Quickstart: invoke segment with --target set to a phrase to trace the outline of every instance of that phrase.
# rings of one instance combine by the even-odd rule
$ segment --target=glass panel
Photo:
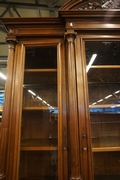
[[[41,68],[57,68],[57,64],[56,57],[57,54],[56,47],[42,47],[38,48],[31,48],[27,49],[26,60],[25,64],[25,68],[32,68],[36,69]]]
[[[47,179],[56,180],[57,178],[57,174],[58,152],[58,122],[57,91],[57,49],[56,47],[39,47],[35,48],[27,48],[26,51],[25,74],[24,76],[23,105],[21,135],[21,144],[20,167],[19,179],[22,180],[49,180]]]
[[[89,101],[90,117],[91,122],[92,148],[93,156],[94,172],[94,176],[95,180],[120,180],[120,42],[85,42],[86,60],[86,70],[88,82]]]

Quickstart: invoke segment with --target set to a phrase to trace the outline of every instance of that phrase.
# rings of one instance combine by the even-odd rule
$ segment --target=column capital
[[[7,39],[5,39],[7,44],[8,44],[9,49],[15,49],[15,46],[18,42],[15,36],[11,36],[9,37],[9,36],[5,38]]]
[[[67,39],[68,43],[73,42],[76,37],[77,34],[78,33],[73,30],[67,30],[64,35],[65,35],[66,39]]]

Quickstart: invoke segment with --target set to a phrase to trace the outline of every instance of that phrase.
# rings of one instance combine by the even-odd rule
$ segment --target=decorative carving
[[[120,0],[96,0],[92,1],[94,0],[90,0],[84,3],[80,3],[79,6],[75,7],[74,10],[87,10],[100,9],[104,9],[102,10],[109,9],[120,9]]]

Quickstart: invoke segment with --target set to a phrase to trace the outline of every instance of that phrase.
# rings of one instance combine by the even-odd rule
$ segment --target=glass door
[[[92,150],[94,169],[94,180],[120,180],[120,42],[113,42],[109,41],[101,42],[95,41],[89,42],[91,41],[85,41],[86,64],[86,70],[88,83],[89,103],[90,116],[91,126]]]
[[[58,100],[57,93],[57,48],[53,46],[46,47],[30,47],[26,48],[25,67],[24,74],[23,97],[22,121],[21,128],[21,147],[20,156],[19,179],[21,180],[58,180],[58,171],[57,173],[58,165],[58,105],[57,98]]]

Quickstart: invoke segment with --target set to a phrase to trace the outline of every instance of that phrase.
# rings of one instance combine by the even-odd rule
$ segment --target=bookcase
[[[0,19],[8,30],[6,40],[9,49],[8,60],[4,107],[3,106],[1,129],[0,158],[0,179],[5,180],[116,180],[120,179],[120,84],[120,37],[119,33],[120,29],[120,11],[116,7],[110,11],[110,5],[112,4],[112,9],[114,4],[107,2],[109,6],[107,10],[101,9],[95,9],[97,3],[88,3],[88,1],[68,1],[60,10],[57,18],[51,17],[47,18],[8,18]],[[89,71],[87,70],[93,54],[96,54],[94,61],[90,65]],[[96,1],[99,3],[104,1]],[[100,5],[101,8],[106,7]]]

